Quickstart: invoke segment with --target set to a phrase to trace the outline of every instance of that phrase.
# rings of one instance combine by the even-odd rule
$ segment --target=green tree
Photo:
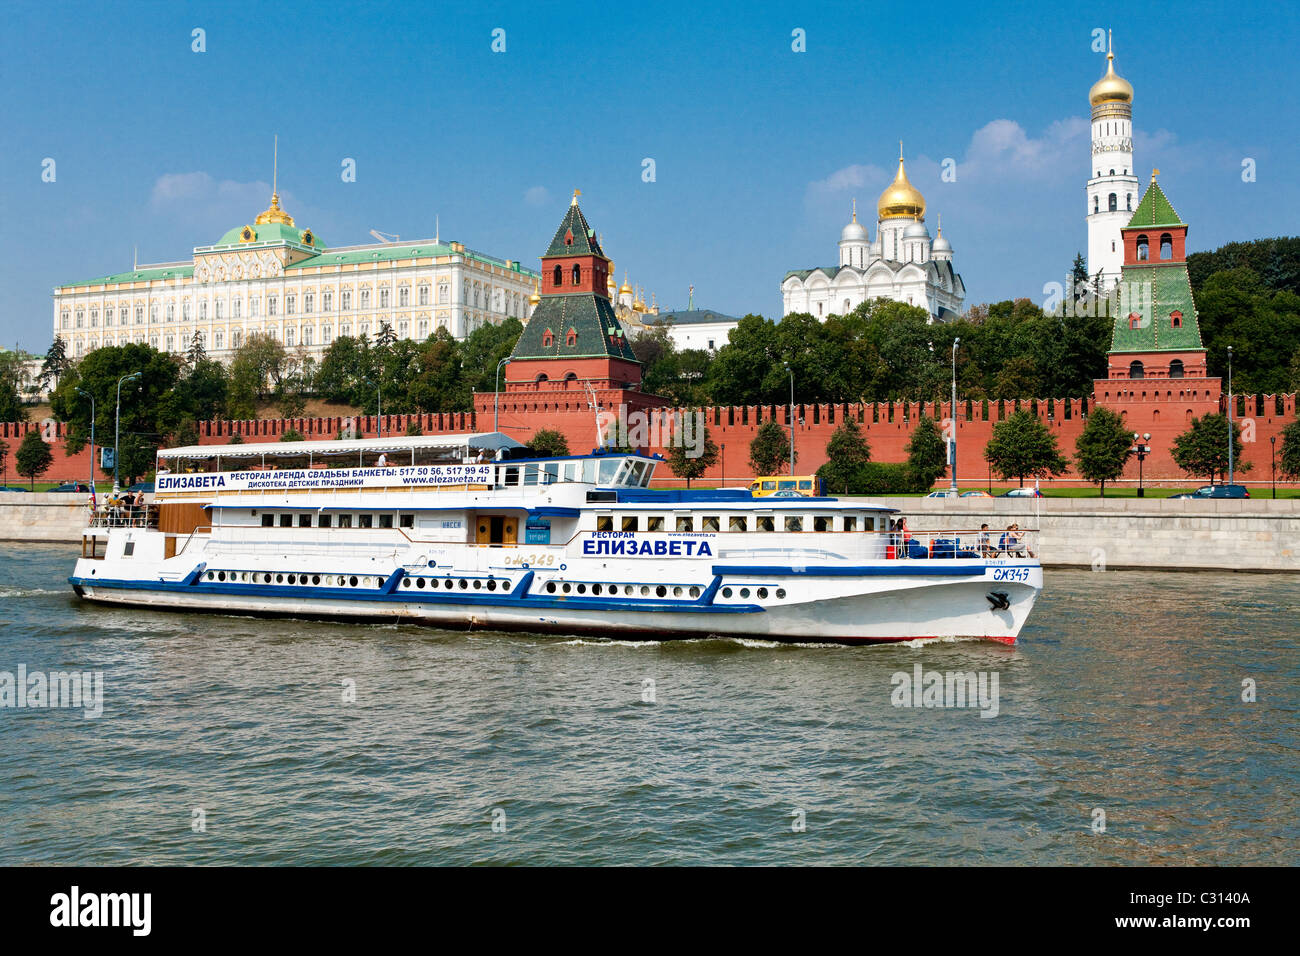
[[[204,357],[190,364],[182,377],[180,386],[187,409],[192,417],[201,421],[218,419],[225,415],[229,391],[229,379],[225,367],[218,361]]]
[[[242,435],[238,433],[233,433],[228,443],[232,445],[241,444],[246,443]]]
[[[190,446],[199,444],[199,435],[197,423],[193,418],[187,418],[181,422],[172,439],[176,446]]]
[[[870,448],[857,423],[850,418],[839,426],[833,433],[826,447],[828,461],[818,469],[817,475],[824,479],[828,490],[844,494],[852,493],[864,483],[864,467],[870,460]]]
[[[229,373],[229,414],[236,419],[252,419],[257,417],[257,404],[270,398],[280,387],[288,362],[288,356],[279,340],[268,335],[253,333],[235,352],[231,361]]]
[[[413,418],[407,422],[404,434],[409,437],[423,436],[423,430],[419,420]]]
[[[570,455],[567,439],[560,431],[544,428],[535,432],[528,446],[537,457],[561,457]]]
[[[57,386],[59,380],[70,364],[66,351],[66,342],[60,337],[56,336],[45,356],[39,378],[40,384],[44,387],[52,388]]]
[[[1076,442],[1075,462],[1079,474],[1090,482],[1099,484],[1101,498],[1105,493],[1105,482],[1117,479],[1122,473],[1127,462],[1132,455],[1133,438],[1120,415],[1103,406],[1096,406],[1091,414],[1085,427]]]
[[[692,481],[701,477],[718,461],[719,449],[709,434],[707,426],[702,426],[702,439],[697,445],[693,442],[689,444],[681,439],[681,434],[675,435],[667,450],[665,460],[672,472],[679,478],[685,478],[688,490]]]
[[[9,448],[8,444],[0,439],[0,484],[7,483],[7,471]]]
[[[147,442],[139,435],[131,434],[122,437],[119,448],[120,458],[118,465],[118,476],[123,487],[128,487],[154,470],[156,459],[157,446],[153,443]]]
[[[1026,477],[1043,478],[1065,473],[1067,462],[1059,452],[1055,438],[1036,416],[1022,409],[994,426],[992,439],[986,445],[984,456],[993,470],[1003,479],[1017,478],[1022,488]]]
[[[300,442],[305,440],[304,436],[298,431],[293,429],[289,429],[282,434],[280,440],[282,442]]]
[[[1282,444],[1278,460],[1278,471],[1286,478],[1293,480],[1300,480],[1300,418],[1291,422],[1282,430]]]
[[[20,388],[24,377],[24,360],[18,352],[0,351],[0,422],[26,422],[27,412],[22,401]]]
[[[405,385],[407,400],[412,410],[424,412],[443,412],[455,409],[459,400],[462,367],[459,348],[446,329],[440,329],[418,346],[418,354],[410,365]]]
[[[905,449],[907,456],[907,468],[914,490],[929,490],[937,479],[947,471],[948,443],[943,439],[937,421],[922,414]]]
[[[497,386],[497,364],[501,359],[509,357],[523,330],[523,325],[517,318],[507,318],[498,325],[488,323],[477,328],[460,344],[461,372],[453,406],[439,411],[473,411],[472,392],[493,392]],[[504,367],[500,385],[504,389]]]
[[[1189,429],[1174,439],[1171,451],[1175,463],[1191,477],[1209,476],[1211,483],[1215,483],[1216,477],[1226,477],[1228,469],[1228,423],[1226,415],[1218,412],[1193,419]],[[1245,472],[1250,470],[1252,464],[1242,461],[1243,444],[1240,438],[1241,430],[1240,423],[1233,421],[1232,426],[1233,455],[1236,471]]]
[[[192,367],[207,358],[206,351],[204,344],[203,333],[196,329],[192,335],[186,355],[186,364]]]
[[[749,463],[757,476],[775,475],[784,472],[790,463],[789,430],[776,422],[769,420],[759,427],[749,447]]]
[[[39,429],[33,429],[25,435],[15,456],[15,465],[17,473],[21,476],[29,478],[33,490],[35,479],[45,473],[54,461],[48,444],[43,439]]]

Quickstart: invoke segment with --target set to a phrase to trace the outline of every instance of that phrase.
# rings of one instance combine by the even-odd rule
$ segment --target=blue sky
[[[411,238],[429,238],[439,215],[442,238],[536,267],[574,187],[616,266],[670,307],[684,307],[692,283],[697,307],[780,315],[779,283],[787,269],[832,264],[852,196],[868,214],[891,177],[901,138],[912,182],[927,196],[931,232],[940,213],[972,303],[1041,293],[1085,246],[1084,187],[1088,172],[1087,90],[1104,70],[1104,56],[1090,50],[1093,29],[1114,28],[1118,70],[1135,86],[1136,165],[1145,187],[1151,167],[1190,227],[1189,249],[1296,232],[1299,81],[1289,68],[1300,28],[1297,5],[1111,4],[1052,6],[1040,4],[605,4],[309,4],[171,3],[10,5],[0,43],[5,148],[0,151],[0,343],[44,352],[52,335],[50,288],[61,282],[129,269],[136,245],[141,263],[179,260],[265,209],[270,193],[272,136],[280,134],[279,186],[284,207],[331,246],[370,242],[370,228]],[[944,158],[957,160],[957,182],[939,181]],[[807,52],[791,51],[793,29],[806,30]],[[206,53],[190,50],[195,27],[206,30]],[[1242,159],[1255,160],[1257,181],[1242,182]],[[40,179],[45,158],[56,160],[56,182]],[[495,28],[505,29],[506,52],[490,50]],[[656,182],[641,181],[646,157],[655,160]],[[355,183],[339,175],[347,158],[356,162]]]

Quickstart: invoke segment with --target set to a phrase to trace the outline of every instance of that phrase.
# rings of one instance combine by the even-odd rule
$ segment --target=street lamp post
[[[116,495],[120,487],[118,478],[119,470],[120,446],[120,395],[122,384],[126,381],[142,378],[142,373],[138,371],[120,378],[117,384],[116,394],[115,427],[114,459],[113,468],[113,490]]]
[[[725,487],[725,443],[721,443],[719,446],[721,455],[721,460],[720,487]]]
[[[1275,460],[1276,446],[1276,436],[1270,436],[1271,452],[1271,474],[1272,498],[1276,500],[1276,464]]]
[[[494,431],[499,431],[499,400],[500,374],[502,366],[510,361],[508,356],[498,361],[496,368],[496,382],[494,396]]]
[[[94,472],[95,462],[95,402],[93,394],[79,387],[76,387],[76,392],[89,398],[91,405],[90,455],[90,486],[92,497],[94,496],[95,482]]]
[[[960,337],[956,337],[952,345],[952,384],[950,413],[952,431],[949,445],[950,461],[950,473],[951,477],[950,492],[955,496],[958,492],[956,469],[956,432],[957,420],[955,360]]]
[[[1134,447],[1131,449],[1136,453],[1139,463],[1139,487],[1137,490],[1137,497],[1144,497],[1143,472],[1143,463],[1145,458],[1151,451],[1150,446],[1145,442],[1149,442],[1151,436],[1148,432],[1141,435],[1135,432],[1133,433]]]
[[[790,435],[789,464],[790,476],[794,476],[795,463],[794,442],[795,431],[794,410],[794,379],[793,372],[788,361],[783,363],[789,375],[790,383],[789,423]]]
[[[1228,484],[1234,484],[1234,445],[1233,422],[1232,371],[1232,357],[1233,349],[1231,345],[1227,346],[1228,359],[1228,413],[1227,417],[1228,425]]]

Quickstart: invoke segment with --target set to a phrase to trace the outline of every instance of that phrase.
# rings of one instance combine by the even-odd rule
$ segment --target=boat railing
[[[983,528],[974,530],[956,529],[925,531],[915,531],[905,528],[875,532],[886,537],[885,559],[909,560],[938,558],[995,559],[1003,558],[1036,559],[1039,553],[1039,531],[1012,526],[1003,529]]]
[[[92,510],[88,528],[158,528],[158,509],[155,505],[131,506],[111,506],[107,504],[100,504]]]

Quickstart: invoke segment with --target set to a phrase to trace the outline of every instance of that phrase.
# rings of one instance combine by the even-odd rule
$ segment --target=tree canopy
[[[1101,497],[1105,495],[1105,482],[1117,479],[1122,473],[1126,463],[1132,455],[1133,439],[1121,416],[1104,406],[1098,406],[1093,409],[1083,430],[1075,444],[1076,451],[1075,460],[1079,474],[1090,482],[1099,484]]]
[[[984,456],[993,470],[1004,480],[1016,478],[1022,487],[1026,478],[1044,478],[1065,473],[1067,462],[1058,449],[1055,437],[1036,416],[1021,409],[993,427],[993,436],[986,446]]]

